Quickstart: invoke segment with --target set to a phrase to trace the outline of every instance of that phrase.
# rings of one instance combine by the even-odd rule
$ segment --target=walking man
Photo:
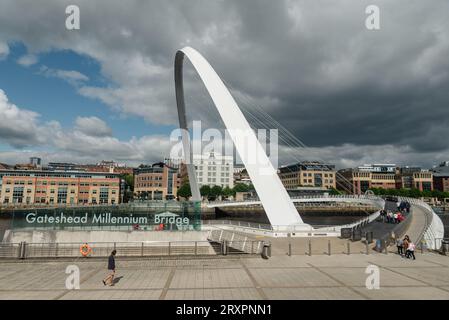
[[[113,285],[115,273],[115,260],[116,250],[112,250],[111,254],[108,259],[108,269],[109,273],[107,277],[102,281],[104,285],[114,286]]]

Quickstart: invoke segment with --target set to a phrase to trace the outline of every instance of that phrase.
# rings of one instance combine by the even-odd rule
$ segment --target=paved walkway
[[[256,257],[247,258],[171,260],[144,260],[124,261],[117,257],[117,274],[118,282],[112,287],[104,287],[100,280],[105,276],[105,261],[72,260],[60,261],[0,261],[0,299],[238,299],[431,299],[449,299],[449,257],[431,253],[417,254],[417,261],[408,260],[391,253],[366,255],[360,254],[347,255],[293,256],[278,255],[266,260]],[[80,290],[65,290],[66,266],[74,264],[80,268]],[[365,283],[368,275],[365,271],[368,265],[377,265],[380,269],[380,289],[367,290]]]
[[[411,222],[407,230],[407,234],[408,234],[410,238],[415,244],[419,242],[417,241],[422,238],[422,236],[424,233],[427,226],[427,219],[430,219],[427,215],[426,211],[417,206],[412,206],[412,214],[411,218],[412,218]]]

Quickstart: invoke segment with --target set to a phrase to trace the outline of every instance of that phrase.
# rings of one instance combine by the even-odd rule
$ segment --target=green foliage
[[[224,189],[223,187],[222,195],[226,197],[232,196],[233,194],[233,190],[227,186]]]
[[[129,186],[130,190],[133,191],[134,189],[134,176],[131,174],[124,174],[122,177],[125,181],[127,187],[126,188]]]
[[[211,189],[209,185],[204,185],[200,188],[200,192],[201,196],[208,198],[209,197],[211,193]]]
[[[374,188],[369,189],[376,195],[384,195],[399,196],[415,198],[426,197],[434,197],[440,199],[449,198],[449,192],[443,192],[438,190],[428,191],[421,191],[415,188],[409,189],[402,188],[400,189],[392,189]]]
[[[192,196],[190,184],[186,183],[179,188],[177,194],[179,197],[188,198]]]
[[[332,195],[339,195],[343,194],[339,191],[333,188],[329,190],[329,194]]]
[[[250,189],[248,185],[242,183],[238,183],[234,186],[233,191],[234,196],[236,192],[248,192]]]
[[[211,188],[210,196],[213,198],[216,198],[220,196],[221,194],[222,196],[223,190],[221,186],[216,186],[216,185]]]

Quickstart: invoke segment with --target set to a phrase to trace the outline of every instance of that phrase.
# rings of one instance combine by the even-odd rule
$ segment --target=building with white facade
[[[193,163],[195,166],[197,178],[198,183],[200,187],[204,185],[225,187],[234,188],[234,176],[233,156],[223,156],[215,152],[211,152],[206,154],[193,156]]]

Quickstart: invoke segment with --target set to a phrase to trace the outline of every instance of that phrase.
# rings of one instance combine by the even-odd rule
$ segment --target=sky
[[[61,161],[88,163],[111,160],[132,165],[159,161],[168,156],[171,145],[169,135],[177,126],[176,102],[174,93],[173,62],[176,50],[188,45],[202,53],[229,87],[242,109],[257,106],[287,129],[308,147],[303,148],[280,141],[280,164],[300,160],[317,160],[334,163],[340,168],[372,163],[391,163],[429,167],[449,159],[449,2],[442,0],[429,2],[417,0],[380,1],[376,0],[306,1],[235,0],[143,1],[103,1],[0,0],[0,162],[12,164],[27,162],[30,156],[40,156],[44,162]],[[186,66],[186,97],[190,120],[201,119],[206,127],[220,126],[220,119],[192,67]],[[365,8],[372,3],[380,8],[380,30],[367,30]],[[80,30],[67,30],[65,8],[72,4],[80,7]]]

